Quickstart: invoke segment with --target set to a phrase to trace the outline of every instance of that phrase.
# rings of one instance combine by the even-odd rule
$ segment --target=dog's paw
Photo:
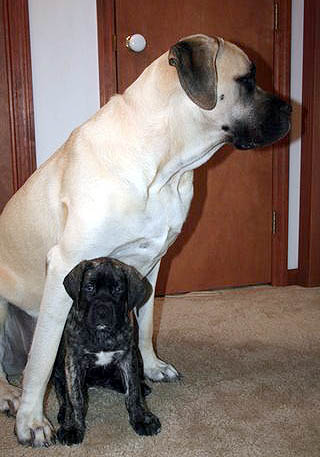
[[[21,390],[20,388],[10,385],[5,379],[0,379],[0,411],[5,412],[10,416],[15,416],[19,407],[20,402]]]
[[[47,418],[43,416],[41,420],[37,420],[33,419],[31,415],[23,413],[20,408],[18,411],[17,416],[15,428],[15,433],[17,437],[18,442],[23,445],[28,445],[34,447],[48,447],[56,443],[56,439],[55,432],[53,427]]]
[[[149,361],[147,357],[146,361],[144,358],[144,372],[146,377],[152,381],[157,382],[168,382],[175,381],[181,379],[181,375],[172,365],[168,364],[157,358],[153,358]]]
[[[159,420],[155,415],[150,412],[147,412],[134,421],[132,419],[131,424],[136,433],[142,436],[149,436],[154,435],[159,433],[161,429],[161,424]]]
[[[68,428],[68,429],[62,426],[58,429],[57,434],[57,436],[60,443],[71,446],[71,445],[78,444],[82,442],[84,438],[84,430],[80,430],[75,427]]]

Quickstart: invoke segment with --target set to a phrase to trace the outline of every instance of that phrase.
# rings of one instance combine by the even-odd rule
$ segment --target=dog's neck
[[[127,90],[124,94],[124,98],[129,105],[139,106],[139,113],[144,113],[144,119],[139,123],[146,147],[145,156],[152,155],[152,163],[156,165],[155,173],[150,182],[155,190],[159,189],[174,177],[181,175],[187,171],[195,169],[207,161],[224,143],[220,127],[215,126],[211,116],[209,124],[207,113],[192,102],[181,87],[176,69],[168,64],[168,53],[165,53],[148,67],[141,75]]]
[[[184,92],[180,84],[175,68],[168,64],[168,52],[152,63],[128,89],[122,95],[113,97],[106,107],[112,117],[114,127],[113,131],[119,148],[120,129],[126,128],[125,136],[127,143],[122,145],[123,153],[140,157],[132,163],[139,163],[139,169],[125,170],[127,180],[132,174],[132,182],[136,181],[139,173],[139,183],[143,178],[149,191],[158,191],[173,178],[178,178],[187,171],[195,169],[205,162],[225,143],[220,128],[215,123],[213,117],[193,103]],[[117,110],[112,109],[113,103],[117,105]]]

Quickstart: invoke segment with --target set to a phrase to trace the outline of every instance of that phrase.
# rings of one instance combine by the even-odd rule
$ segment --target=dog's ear
[[[74,301],[78,301],[79,296],[81,288],[83,276],[84,273],[87,269],[90,262],[84,260],[78,264],[68,273],[64,279],[63,284],[68,294]]]
[[[132,311],[135,306],[138,314],[139,310],[151,296],[153,289],[150,283],[147,278],[142,276],[134,267],[126,265],[125,268],[125,272],[127,277],[128,287],[128,310]]]
[[[219,48],[219,39],[200,35],[194,35],[180,41],[170,48],[168,59],[169,59],[169,64],[176,67],[181,86],[192,101],[205,110],[211,110],[216,106],[217,100],[217,82],[216,59]]]

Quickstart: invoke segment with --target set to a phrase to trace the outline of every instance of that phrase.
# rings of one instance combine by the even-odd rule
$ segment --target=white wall
[[[300,184],[301,141],[301,114],[302,92],[303,36],[303,20],[304,0],[292,0],[292,31],[291,54],[291,98],[293,105],[289,168],[289,223],[288,246],[288,269],[293,269],[298,268],[299,227]]]
[[[41,164],[64,142],[74,128],[83,122],[99,108],[99,91],[98,68],[96,0],[29,0],[29,8],[33,85],[37,165]]]

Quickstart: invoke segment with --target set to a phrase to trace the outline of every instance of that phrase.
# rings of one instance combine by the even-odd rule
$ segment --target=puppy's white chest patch
[[[112,351],[108,352],[102,351],[98,353],[96,353],[96,355],[97,359],[95,363],[98,366],[105,366],[111,363],[115,355],[120,354],[124,351]]]

